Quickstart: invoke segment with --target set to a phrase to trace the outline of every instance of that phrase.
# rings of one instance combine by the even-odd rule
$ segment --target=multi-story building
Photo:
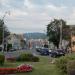
[[[14,34],[10,34],[6,39],[7,40],[7,44],[12,44],[12,48],[15,49],[20,49],[24,48],[25,44],[25,39],[24,41],[23,35]]]

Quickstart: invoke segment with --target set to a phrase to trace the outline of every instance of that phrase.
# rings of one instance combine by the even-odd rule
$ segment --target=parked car
[[[37,50],[35,51],[40,52],[42,48],[39,47],[35,49]]]
[[[16,49],[11,49],[8,51],[12,52],[17,50]]]
[[[48,48],[44,48],[39,51],[40,53],[40,55],[49,55],[49,49]]]
[[[57,57],[64,56],[65,55],[65,51],[63,50],[57,49],[59,50],[53,50],[49,51],[51,57]]]
[[[2,51],[2,47],[0,47],[0,51]]]

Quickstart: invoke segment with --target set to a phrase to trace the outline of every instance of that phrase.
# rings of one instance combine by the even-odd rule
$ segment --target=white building
[[[25,42],[22,35],[14,34],[10,34],[7,38],[7,44],[12,44],[12,48],[15,49],[22,49],[24,47],[25,43]]]

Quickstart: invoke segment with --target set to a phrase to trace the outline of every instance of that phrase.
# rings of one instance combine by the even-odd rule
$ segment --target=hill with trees
[[[44,33],[32,32],[34,33],[24,33],[24,37],[27,39],[45,39],[46,38],[46,34]]]

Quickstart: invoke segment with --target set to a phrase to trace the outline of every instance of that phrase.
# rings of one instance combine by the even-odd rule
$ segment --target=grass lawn
[[[16,62],[8,63],[10,62],[5,63],[5,65],[1,67],[15,67],[23,63],[30,64],[32,65],[34,69],[33,70],[32,72],[23,73],[13,74],[16,75],[64,75],[60,73],[55,67],[55,65],[50,63],[50,58],[46,56],[40,56],[40,62]]]

